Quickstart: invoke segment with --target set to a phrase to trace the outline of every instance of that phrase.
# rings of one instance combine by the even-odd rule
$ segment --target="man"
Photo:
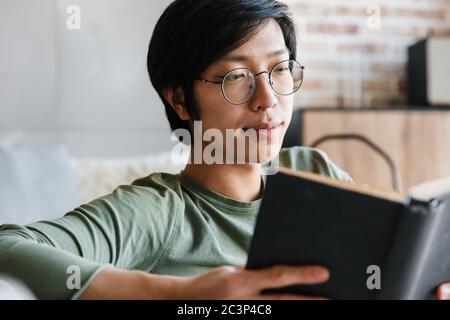
[[[300,88],[304,70],[296,60],[296,43],[295,30],[286,6],[274,0],[175,0],[163,13],[154,30],[148,53],[148,71],[153,85],[164,103],[171,128],[191,149],[190,161],[182,172],[176,175],[157,173],[137,180],[131,185],[118,187],[114,192],[75,209],[58,220],[40,222],[25,226],[7,225],[0,228],[0,272],[10,274],[27,284],[39,298],[128,299],[318,299],[322,298],[290,295],[261,295],[261,290],[296,284],[315,284],[327,281],[330,272],[319,266],[278,266],[253,272],[244,268],[256,218],[264,188],[264,179],[261,174],[262,165],[279,157],[281,165],[349,181],[350,177],[330,161],[324,153],[314,149],[297,147],[280,151],[284,135],[291,119],[294,93]],[[213,132],[215,138],[185,141],[187,132],[191,137],[199,134],[204,138],[208,131]],[[80,276],[79,287],[68,281],[72,271]],[[213,142],[223,147],[206,152]],[[220,158],[231,161],[209,161]],[[244,148],[238,148],[244,140]]]

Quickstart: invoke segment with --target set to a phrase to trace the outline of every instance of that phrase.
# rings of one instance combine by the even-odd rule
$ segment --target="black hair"
[[[296,40],[295,27],[287,5],[275,0],[175,0],[166,9],[160,17],[154,29],[149,47],[147,59],[147,67],[151,82],[165,105],[166,114],[172,130],[180,128],[190,130],[188,121],[181,120],[163,95],[165,89],[174,90],[181,87],[184,94],[184,105],[193,120],[198,120],[193,94],[193,86],[194,78],[200,76],[210,65],[246,42],[272,19],[277,21],[282,31],[286,46],[290,53],[290,59],[296,59]]]

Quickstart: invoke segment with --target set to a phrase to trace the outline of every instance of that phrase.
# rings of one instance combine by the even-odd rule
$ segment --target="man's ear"
[[[190,117],[188,112],[185,106],[185,101],[183,89],[179,87],[175,90],[171,89],[168,89],[164,90],[163,94],[165,98],[174,110],[178,115],[181,120],[190,120]]]

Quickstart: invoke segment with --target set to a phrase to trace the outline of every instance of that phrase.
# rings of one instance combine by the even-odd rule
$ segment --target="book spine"
[[[375,299],[408,300],[415,298],[414,288],[419,278],[421,270],[421,265],[432,237],[432,233],[436,223],[436,215],[434,214],[436,203],[432,202],[411,202],[405,206],[397,222],[396,232],[393,236],[392,245],[386,257],[385,263],[381,270],[382,286],[381,290],[375,293]]]

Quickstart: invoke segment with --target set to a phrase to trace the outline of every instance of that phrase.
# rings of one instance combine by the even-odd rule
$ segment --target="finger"
[[[255,286],[260,289],[282,287],[297,284],[316,284],[326,282],[329,278],[329,271],[325,268],[318,266],[304,266],[300,267],[284,266],[277,266],[257,271],[253,271],[254,274]]]
[[[440,300],[450,300],[450,283],[446,283],[441,285],[440,285],[437,291],[437,298]]]
[[[261,295],[256,298],[258,300],[331,300],[329,299],[324,297],[318,296],[312,296],[298,295],[280,294],[276,294],[274,295]]]

